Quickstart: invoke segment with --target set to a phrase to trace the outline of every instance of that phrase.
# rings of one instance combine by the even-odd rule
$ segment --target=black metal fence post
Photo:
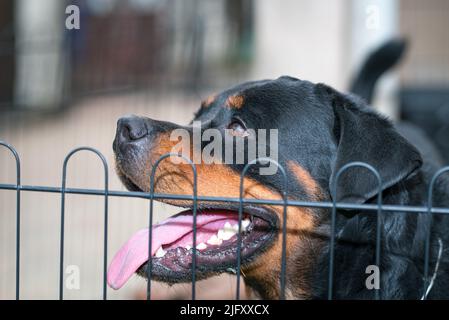
[[[331,223],[331,229],[329,255],[329,264],[328,287],[328,300],[333,300],[334,272],[335,246],[336,211],[337,213],[337,187],[341,174],[352,168],[359,167],[367,169],[374,175],[378,182],[377,203],[376,238],[375,260],[376,266],[380,268],[381,223],[382,203],[382,180],[378,171],[372,166],[363,162],[352,162],[345,165],[338,170],[333,184],[331,187],[332,200]],[[377,301],[380,297],[379,292],[380,289],[375,289],[375,298]]]
[[[262,158],[256,158],[245,165],[240,176],[239,197],[238,228],[237,253],[236,278],[236,300],[240,300],[240,280],[241,258],[241,248],[242,244],[241,235],[241,229],[243,213],[243,202],[244,178],[249,168],[258,162],[265,162],[274,164],[281,172],[284,181],[283,188],[280,192],[282,197],[283,205],[282,239],[281,267],[280,282],[280,299],[285,300],[285,288],[286,266],[286,237],[287,229],[286,231],[287,219],[287,205],[288,179],[284,168],[276,161],[270,158],[260,157]]]
[[[15,159],[16,167],[16,285],[16,291],[15,296],[16,300],[20,300],[20,232],[21,218],[20,214],[21,210],[20,206],[21,202],[21,175],[20,158],[15,148],[5,142],[0,140],[0,145],[8,149],[13,155]]]
[[[154,186],[154,181],[156,170],[161,162],[167,158],[170,157],[180,158],[188,162],[192,169],[194,179],[193,184],[193,194],[192,198],[193,204],[192,212],[193,218],[193,241],[192,248],[193,252],[192,263],[192,300],[195,300],[196,290],[196,257],[197,251],[196,244],[197,222],[197,172],[195,164],[188,158],[180,154],[172,153],[168,153],[161,156],[152,167],[150,179],[150,197],[149,220],[149,258],[147,268],[147,300],[151,300],[151,281],[152,261],[151,257],[152,245],[152,237],[153,215]]]
[[[428,230],[426,235],[425,244],[424,270],[423,299],[426,299],[428,294],[427,289],[430,283],[428,275],[429,271],[430,249],[431,235],[431,231],[433,219],[432,212],[433,194],[434,186],[438,178],[445,173],[449,172],[449,167],[443,167],[434,174],[429,185],[428,190],[427,208],[428,222]]]
[[[63,270],[64,258],[64,238],[65,208],[66,179],[67,171],[67,166],[68,162],[73,155],[81,151],[87,151],[96,154],[102,162],[104,170],[104,191],[103,193],[105,197],[104,202],[104,244],[103,267],[103,299],[107,300],[107,286],[106,282],[107,274],[107,266],[108,220],[108,182],[109,178],[108,173],[108,167],[107,162],[102,153],[95,149],[90,147],[80,147],[72,150],[65,158],[63,164],[63,166],[61,196],[61,203],[60,248],[59,282],[59,299],[63,301],[63,282],[64,274]]]

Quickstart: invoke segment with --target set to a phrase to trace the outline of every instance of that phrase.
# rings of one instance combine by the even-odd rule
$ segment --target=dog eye
[[[233,119],[229,125],[228,126],[228,130],[230,130],[230,134],[234,136],[247,137],[249,134],[245,125],[241,120],[237,119]]]

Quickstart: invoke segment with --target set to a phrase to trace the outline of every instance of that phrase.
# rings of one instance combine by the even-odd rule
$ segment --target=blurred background
[[[61,186],[63,159],[70,150],[83,145],[98,148],[109,162],[110,190],[125,190],[115,175],[112,150],[116,121],[122,115],[132,113],[184,124],[189,122],[203,98],[240,82],[288,75],[316,82],[324,82],[342,91],[347,90],[354,73],[371,50],[392,37],[403,36],[409,40],[409,48],[399,68],[383,77],[378,85],[373,105],[393,119],[406,119],[422,127],[440,148],[449,164],[449,2],[445,0],[285,0],[281,1],[261,0],[43,0],[1,0],[0,5],[0,139],[14,145],[22,159],[22,185]],[[59,261],[60,194],[22,192],[21,299],[54,299],[58,297]],[[65,299],[100,299],[102,290],[103,220],[103,197],[66,195],[66,217],[65,266],[77,266],[81,272],[79,289],[65,289]],[[15,298],[15,191],[0,191],[0,299]],[[121,245],[137,230],[147,225],[148,200],[110,197],[109,261]],[[100,161],[91,154],[81,152],[69,162],[67,187],[103,188],[103,171]],[[235,279],[226,275],[197,283],[198,298],[233,298],[235,290]],[[119,291],[108,290],[109,299],[143,298],[147,282],[135,276]],[[190,298],[190,285],[166,286],[156,283],[154,298]],[[0,148],[0,183],[15,183],[15,162],[7,151]],[[79,28],[66,28],[67,8],[75,4],[80,12]],[[155,208],[156,221],[174,213],[177,209],[159,203]]]

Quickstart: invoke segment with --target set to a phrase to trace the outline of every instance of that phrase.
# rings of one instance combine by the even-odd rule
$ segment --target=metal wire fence
[[[169,153],[161,156],[152,168],[150,179],[150,192],[120,191],[109,190],[109,181],[108,164],[102,153],[92,147],[79,147],[68,153],[63,162],[61,187],[54,187],[22,185],[21,180],[21,164],[19,155],[14,147],[0,140],[0,146],[9,150],[15,159],[16,167],[16,184],[0,184],[0,190],[16,190],[16,234],[15,299],[20,300],[20,247],[21,231],[20,227],[21,215],[21,192],[33,192],[56,193],[61,195],[61,205],[60,212],[61,216],[59,258],[59,300],[64,299],[63,272],[64,261],[65,213],[65,194],[93,195],[104,196],[104,211],[103,284],[102,299],[107,300],[107,279],[108,219],[109,197],[122,197],[141,198],[149,200],[149,254],[151,258],[153,215],[153,200],[185,200],[192,201],[193,227],[193,255],[191,268],[192,280],[192,299],[195,300],[196,292],[197,250],[196,246],[198,201],[239,204],[238,217],[236,276],[237,284],[235,298],[240,300],[240,276],[242,240],[241,235],[244,204],[283,206],[282,239],[281,267],[280,280],[280,299],[285,299],[286,269],[287,207],[317,208],[331,209],[331,220],[329,258],[329,270],[327,286],[327,295],[329,300],[334,299],[334,284],[335,250],[337,213],[337,209],[362,210],[376,214],[376,221],[375,264],[380,267],[381,257],[381,233],[383,213],[392,213],[427,214],[429,226],[425,242],[423,289],[423,298],[426,298],[431,280],[429,276],[430,246],[431,236],[430,232],[433,214],[444,214],[449,215],[449,208],[433,207],[434,186],[438,178],[449,171],[449,166],[442,168],[435,173],[428,187],[427,200],[427,206],[384,205],[382,199],[382,179],[377,169],[367,163],[359,162],[348,163],[337,172],[335,181],[331,188],[333,202],[306,201],[290,200],[287,194],[287,176],[284,168],[277,162],[268,158],[259,158],[247,163],[240,175],[240,189],[239,198],[202,196],[197,196],[197,169],[191,160],[180,155]],[[155,172],[160,162],[171,156],[177,156],[182,158],[190,164],[193,172],[193,195],[159,194],[154,192]],[[262,161],[272,163],[277,166],[283,177],[283,189],[279,191],[283,200],[257,199],[248,199],[243,197],[243,184],[246,173],[251,166]],[[364,168],[374,175],[378,183],[378,192],[376,204],[341,203],[336,201],[337,187],[340,176],[346,171],[356,167]],[[72,156],[81,151],[90,152],[98,156],[104,168],[104,189],[67,188],[67,166]],[[146,270],[148,279],[152,278],[152,264],[150,259]],[[147,283],[147,299],[151,299],[151,281]],[[374,295],[376,300],[381,298],[380,289],[376,289]]]

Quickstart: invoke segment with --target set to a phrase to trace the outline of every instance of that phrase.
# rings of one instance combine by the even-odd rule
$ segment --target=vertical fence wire
[[[193,229],[192,258],[192,265],[191,269],[192,275],[192,300],[195,300],[196,294],[196,260],[197,250],[196,246],[197,226],[197,172],[195,164],[188,158],[183,155],[174,153],[168,153],[161,156],[152,167],[150,179],[150,194],[149,217],[149,225],[148,256],[149,258],[147,264],[147,300],[151,300],[151,284],[152,262],[152,258],[151,254],[152,248],[152,238],[153,216],[154,188],[154,181],[156,170],[161,162],[168,157],[179,158],[186,161],[191,166],[193,174],[193,194],[192,198],[193,204],[192,212],[193,218]]]
[[[431,242],[431,230],[433,223],[432,209],[433,199],[433,194],[434,186],[438,178],[445,173],[449,172],[449,167],[443,167],[434,174],[428,187],[427,211],[428,219],[428,228],[425,241],[424,256],[424,270],[423,293],[423,299],[427,299],[428,288],[430,284],[429,275],[430,246]]]
[[[240,280],[241,258],[241,249],[242,245],[241,230],[243,214],[243,200],[244,182],[244,178],[250,167],[258,162],[266,162],[274,164],[281,172],[284,182],[281,194],[283,201],[283,213],[282,236],[281,270],[280,279],[280,299],[285,300],[285,288],[286,266],[286,240],[287,204],[287,190],[288,182],[285,170],[278,162],[270,158],[260,157],[262,158],[256,158],[245,165],[240,176],[239,197],[238,227],[237,252],[236,277],[236,300],[240,300]]]
[[[99,151],[97,154],[100,158],[103,163],[104,167],[104,176],[105,180],[104,181],[105,185],[104,190],[105,188],[104,207],[104,230],[103,263],[103,300],[107,300],[107,273],[108,251],[108,229],[109,219],[108,214],[109,207],[108,203],[109,191],[109,182],[108,167],[107,162],[103,155]]]
[[[21,200],[21,195],[20,191],[21,183],[21,173],[20,158],[17,152],[14,147],[5,142],[0,141],[0,145],[8,149],[13,155],[15,159],[16,167],[16,265],[15,294],[15,299],[18,300],[20,299],[20,234],[21,228],[20,230],[21,220],[21,206],[20,208]]]
[[[336,217],[337,211],[337,190],[338,182],[342,173],[343,173],[351,168],[360,167],[367,169],[374,175],[378,182],[377,203],[376,236],[375,261],[377,267],[380,268],[381,233],[381,225],[382,221],[381,217],[382,209],[382,180],[378,171],[372,166],[363,162],[352,162],[345,165],[338,170],[333,184],[331,187],[332,200],[331,223],[331,229],[329,253],[329,264],[328,287],[328,300],[333,300],[334,280],[334,270],[335,248]],[[375,289],[375,299],[379,301],[380,295],[379,289]]]
[[[90,147],[79,147],[69,152],[65,158],[63,164],[61,196],[61,206],[60,229],[60,251],[59,274],[59,299],[63,300],[64,291],[63,288],[64,272],[63,268],[64,264],[64,254],[65,224],[65,202],[66,186],[67,166],[68,162],[73,155],[81,151],[87,151],[96,154],[102,162],[104,170],[104,197],[105,195],[104,204],[104,239],[103,272],[103,279],[102,283],[103,299],[107,300],[107,286],[106,282],[107,276],[107,270],[108,228],[108,197],[109,193],[108,182],[109,179],[108,174],[108,167],[107,162],[102,153],[95,149]]]

